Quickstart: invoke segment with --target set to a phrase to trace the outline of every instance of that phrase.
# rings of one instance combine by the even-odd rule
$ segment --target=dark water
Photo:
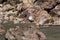
[[[44,34],[45,32],[46,37],[47,35],[47,40],[60,40],[60,26],[54,26],[44,27],[40,26],[40,32],[41,30]],[[19,25],[20,26],[26,26],[26,25],[21,23],[17,24],[14,24],[12,22],[6,23],[4,23],[6,24],[2,23],[6,28],[7,29],[11,28],[9,27],[14,27]],[[2,36],[0,36],[0,40],[5,40],[4,35]]]
[[[40,27],[40,31],[44,32],[46,35],[48,40],[60,40],[60,26],[53,26],[55,27],[51,26],[49,27]]]

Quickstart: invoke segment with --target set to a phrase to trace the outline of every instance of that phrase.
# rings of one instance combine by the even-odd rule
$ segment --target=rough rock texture
[[[60,18],[60,1],[59,0],[6,0],[6,1],[3,0],[3,3],[2,4],[0,4],[0,15],[1,15],[0,20],[1,22],[0,23],[2,23],[3,22],[4,23],[4,21],[3,20],[7,20],[7,21],[10,21],[13,22],[15,24],[15,23],[17,24],[17,23],[20,23],[21,22],[21,23],[29,23],[30,22],[30,23],[34,23],[38,25],[45,25],[46,23],[47,25],[49,24],[49,25],[54,25],[55,20],[59,20],[58,18]],[[55,18],[55,17],[57,17]],[[57,18],[57,19],[56,19]]]
[[[47,39],[45,35],[43,34],[45,33],[40,32],[40,31],[32,26],[30,27],[18,27],[18,26],[15,28],[11,28],[7,31],[6,36],[5,34],[6,39],[11,40],[46,40]]]

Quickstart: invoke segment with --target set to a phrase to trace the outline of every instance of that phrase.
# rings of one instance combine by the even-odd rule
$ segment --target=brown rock
[[[9,4],[7,4],[3,6],[3,11],[7,11],[13,9],[14,7]]]

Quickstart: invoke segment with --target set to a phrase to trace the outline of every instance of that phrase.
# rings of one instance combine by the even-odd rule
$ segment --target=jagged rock
[[[41,32],[36,29],[35,30],[35,25],[33,29],[33,27],[32,24],[30,29],[30,27],[18,27],[18,26],[15,28],[11,28],[7,31],[6,36],[5,34],[6,39],[11,40],[46,40],[46,35],[45,37],[44,33]]]
[[[13,9],[14,7],[9,4],[7,4],[3,6],[3,10],[1,11],[7,11]]]
[[[45,22],[51,19],[51,17],[47,12],[47,11],[42,10],[41,12],[39,11],[37,15],[36,21],[38,21],[38,24],[42,25],[46,23]]]
[[[54,16],[54,14],[58,16],[60,15],[60,4],[58,5],[56,5],[54,9],[51,10],[51,14],[52,12]]]

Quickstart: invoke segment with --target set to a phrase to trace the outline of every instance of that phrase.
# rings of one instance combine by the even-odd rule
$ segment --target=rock
[[[14,24],[18,24],[20,22],[17,20],[13,20]]]
[[[7,4],[3,6],[3,11],[7,11],[13,9],[14,7],[9,4]]]
[[[5,20],[9,20],[9,17],[5,16],[4,18]]]
[[[0,12],[0,20],[4,19],[3,18],[3,15],[1,13],[3,12]]]
[[[55,7],[55,8],[51,10],[51,14],[52,12],[54,16],[55,15],[60,16],[60,4],[56,6]]]
[[[16,10],[19,11],[26,9],[25,8],[23,3],[19,3],[21,4],[17,4],[17,6]]]
[[[41,32],[34,28],[35,26],[33,28],[32,24],[30,29],[30,27],[23,27],[25,28],[21,27],[18,26],[14,28],[10,28],[7,32],[5,36],[6,39],[11,40],[46,40],[46,35],[45,37],[44,33]]]
[[[4,5],[0,4],[0,8],[1,7]]]
[[[59,10],[60,8],[60,4],[59,4],[57,5],[56,5],[54,9],[57,10]]]
[[[39,10],[41,10],[40,6],[36,5],[32,5],[24,11],[22,13],[23,17],[25,15],[26,18],[30,21],[34,21],[35,17],[35,16]]]
[[[4,35],[6,31],[3,25],[0,24],[0,35]]]
[[[46,11],[51,11],[54,7],[54,5],[55,7],[57,3],[55,2],[53,2],[49,4],[44,8]]]
[[[3,10],[0,6],[0,12]]]
[[[54,22],[54,25],[60,25],[60,20],[58,20]]]
[[[23,0],[7,0],[8,4],[9,2],[10,4],[15,6],[15,5],[23,2]]]
[[[4,24],[9,22],[6,20],[3,21]]]
[[[36,1],[34,0],[23,0],[24,5],[27,7],[28,7]]]
[[[12,17],[11,15],[9,18],[10,21],[13,21],[14,19],[13,15]]]
[[[55,16],[54,21],[53,25],[54,24],[55,25],[60,25],[60,20],[57,16],[57,19]]]
[[[42,10],[41,13],[39,10],[38,15],[36,20],[38,20],[38,24],[42,25],[46,23],[45,22],[51,19],[51,17],[46,11]]]
[[[34,21],[34,17],[33,16],[29,16],[29,18],[27,18],[31,21]]]
[[[1,23],[4,21],[0,20],[0,24]]]

